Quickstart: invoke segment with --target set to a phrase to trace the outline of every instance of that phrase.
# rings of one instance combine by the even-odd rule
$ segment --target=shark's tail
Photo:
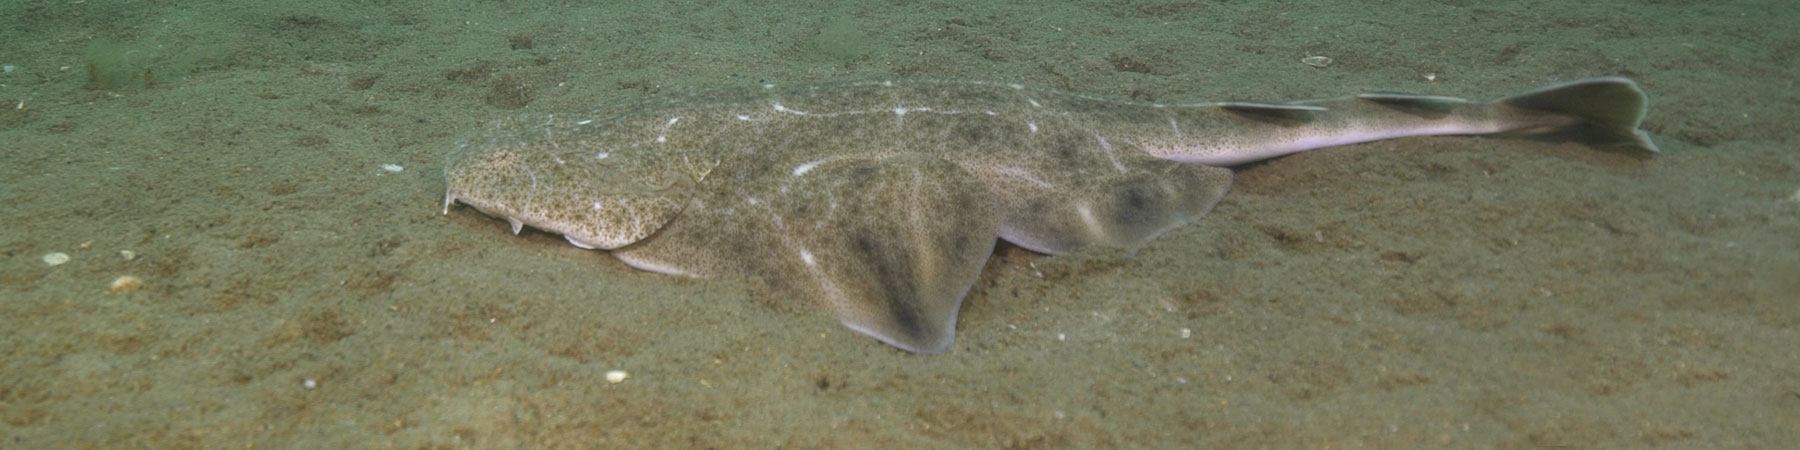
[[[1661,153],[1647,133],[1639,128],[1646,114],[1647,96],[1632,80],[1619,77],[1603,77],[1560,83],[1497,99],[1491,104],[1518,117],[1534,116],[1539,117],[1554,116],[1566,119],[1512,130],[1504,134],[1528,136],[1585,143],[1596,147],[1637,149],[1655,153]]]

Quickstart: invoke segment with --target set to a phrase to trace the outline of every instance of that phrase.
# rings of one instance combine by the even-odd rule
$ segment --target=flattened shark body
[[[508,221],[516,234],[526,225],[562,235],[575,246],[600,249],[641,270],[694,276],[737,275],[761,277],[790,300],[830,310],[845,326],[909,352],[938,353],[949,348],[960,303],[1000,238],[1033,251],[1056,254],[1093,244],[1135,249],[1170,229],[1202,218],[1229,188],[1233,165],[1331,146],[1420,135],[1512,135],[1566,140],[1654,153],[1658,148],[1640,128],[1647,98],[1630,79],[1598,78],[1558,84],[1487,102],[1440,96],[1383,93],[1282,103],[1231,102],[1176,104],[1128,102],[992,82],[885,82],[776,87],[652,99],[575,113],[504,118],[459,145],[446,164],[445,212],[457,201]]]

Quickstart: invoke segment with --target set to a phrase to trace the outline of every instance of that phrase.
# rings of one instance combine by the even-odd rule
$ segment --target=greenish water
[[[356,2],[267,5],[256,3],[86,1],[1,4],[0,65],[0,205],[0,448],[772,447],[879,448],[1774,448],[1800,439],[1800,239],[1800,155],[1795,154],[1797,6],[1782,2],[1309,2],[713,3]],[[1050,258],[1003,245],[964,304],[954,347],[937,357],[901,353],[782,299],[761,280],[679,278],[644,273],[541,232],[512,236],[506,224],[461,207],[442,214],[442,159],[460,136],[509,113],[563,111],[650,95],[729,85],[899,78],[954,78],[1016,82],[1108,97],[1161,101],[1284,100],[1383,90],[1487,98],[1560,80],[1600,75],[1636,78],[1652,96],[1648,128],[1665,153],[1643,161],[1558,143],[1449,137],[1382,142],[1308,153],[1241,168],[1233,190],[1207,219],[1162,235],[1136,254],[1098,249]],[[113,292],[119,276],[141,278],[141,290]],[[58,251],[71,259],[53,267],[42,258]]]

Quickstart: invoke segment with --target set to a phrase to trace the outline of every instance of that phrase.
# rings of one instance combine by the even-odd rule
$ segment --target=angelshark
[[[666,274],[760,277],[789,301],[824,308],[849,328],[910,352],[939,353],[950,347],[961,302],[1000,239],[1037,252],[1058,254],[1091,244],[1137,249],[1169,229],[1201,219],[1228,190],[1232,166],[1309,150],[1392,138],[1429,135],[1495,135],[1559,139],[1647,154],[1658,150],[1640,125],[1646,113],[1646,95],[1630,80],[1610,76],[1556,84],[1485,102],[1433,95],[1381,93],[1289,102],[1142,103],[1045,90],[1005,83],[918,81],[756,87],[677,96],[660,96],[566,114],[533,114],[500,119],[457,145],[446,165],[445,213],[457,201],[508,221],[514,234],[527,226],[562,235],[575,246],[604,250],[633,267]]]

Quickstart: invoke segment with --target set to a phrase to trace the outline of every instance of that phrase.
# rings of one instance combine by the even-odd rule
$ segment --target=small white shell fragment
[[[112,293],[119,294],[134,292],[144,288],[144,281],[140,278],[130,275],[124,275],[115,279],[109,286]]]
[[[1321,56],[1311,56],[1301,59],[1301,62],[1308,65],[1321,68],[1329,66],[1333,62],[1332,58]]]
[[[391,173],[398,173],[404,170],[403,166],[397,164],[393,164],[384,164],[380,167],[385,171]]]
[[[121,250],[117,253],[121,256],[120,257],[127,261],[132,261],[136,259],[138,255],[134,251],[130,250]]]
[[[307,390],[311,390],[316,388],[317,384],[316,380],[309,378],[303,380],[302,387]]]
[[[612,370],[605,373],[605,377],[608,382],[616,384],[624,381],[629,378],[629,373],[622,370]]]
[[[57,266],[66,263],[71,259],[68,254],[60,252],[52,252],[43,256],[44,263],[50,266]]]

